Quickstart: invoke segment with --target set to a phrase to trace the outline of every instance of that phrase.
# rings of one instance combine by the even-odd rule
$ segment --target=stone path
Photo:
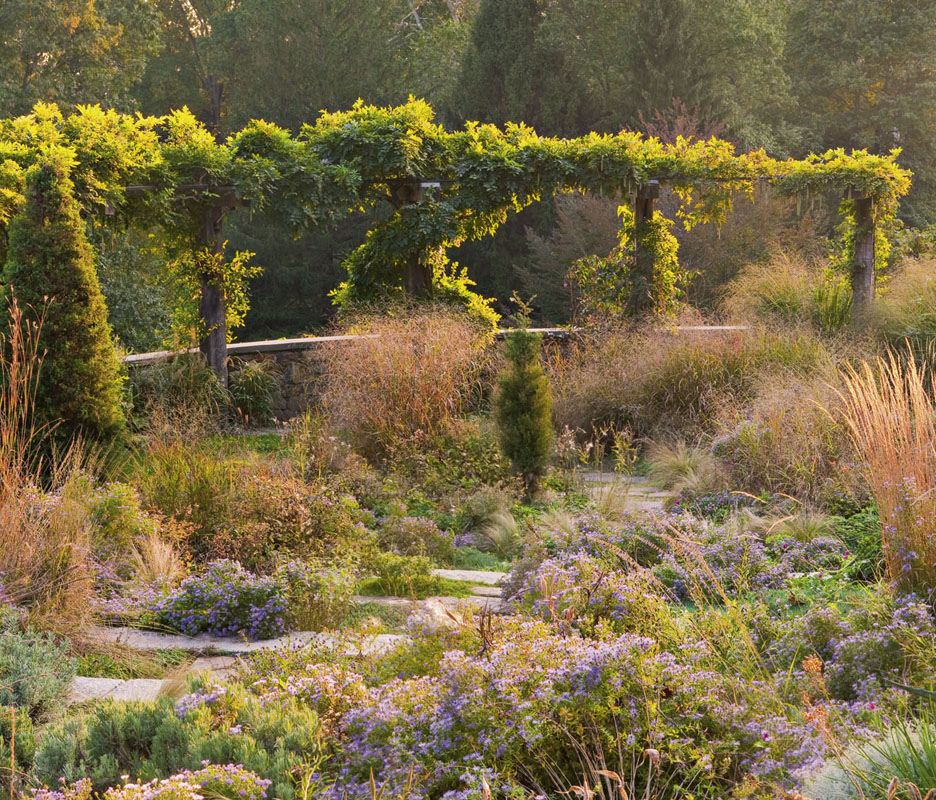
[[[82,677],[74,677],[67,703],[72,704],[90,700],[102,699],[151,701],[156,699],[170,681],[164,680],[148,680],[142,679],[128,680]]]
[[[588,492],[595,496],[613,486],[617,486],[625,496],[625,506],[631,510],[662,514],[665,510],[665,503],[674,497],[672,493],[660,490],[651,484],[646,477],[634,476],[624,476],[611,472],[580,471],[576,474],[585,482]]]
[[[221,652],[231,654],[242,654],[266,650],[298,648],[313,643],[326,648],[333,648],[348,644],[346,638],[328,633],[298,632],[267,640],[247,641],[233,637],[214,637],[203,635],[191,637],[180,634],[169,634],[123,627],[95,627],[90,630],[90,638],[107,644],[117,644],[143,651],[174,649],[197,653]],[[369,638],[364,646],[350,645],[350,654],[367,654],[384,651],[404,637],[398,634],[379,634]]]
[[[487,571],[471,570],[437,569],[432,572],[433,574],[443,578],[479,584],[494,586],[498,584],[502,579],[506,577],[506,573]]]
[[[219,638],[206,635],[189,636],[123,627],[95,627],[90,632],[90,637],[98,642],[120,645],[141,651],[180,650],[200,654],[185,670],[189,673],[209,671],[221,681],[229,677],[237,670],[238,656],[263,650],[294,649],[314,643],[321,647],[346,655],[369,655],[382,653],[408,638],[405,634],[380,634],[355,641],[339,634],[304,632],[291,633],[271,640],[249,641],[233,637]],[[440,577],[476,583],[471,589],[473,595],[467,598],[435,597],[419,600],[396,597],[374,597],[356,596],[351,599],[359,604],[371,603],[394,608],[416,616],[429,627],[460,625],[457,609],[467,603],[502,614],[507,608],[498,584],[505,573],[467,570],[434,570]],[[69,704],[104,698],[152,701],[175,682],[171,679],[157,680],[125,680],[101,678],[76,677],[72,683]]]

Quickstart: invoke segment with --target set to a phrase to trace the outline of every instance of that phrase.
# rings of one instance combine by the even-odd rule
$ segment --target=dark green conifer
[[[552,422],[550,382],[540,361],[541,336],[524,328],[510,333],[505,343],[506,366],[499,377],[494,409],[502,450],[510,458],[516,472],[522,475],[528,494],[534,494],[540,478],[548,466],[554,435]]]
[[[56,424],[55,440],[62,445],[77,433],[91,440],[107,442],[122,431],[124,420],[119,398],[120,383],[119,370],[104,302],[70,175],[70,152],[61,148],[44,151],[39,162],[27,172],[26,207],[10,223],[8,252],[3,279],[8,300],[12,291],[21,308],[40,313],[48,301],[48,309],[40,340],[40,349],[45,351],[37,388],[34,420],[37,425]]]

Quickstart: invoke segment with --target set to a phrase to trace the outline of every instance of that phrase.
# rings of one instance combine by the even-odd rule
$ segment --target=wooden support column
[[[201,294],[199,310],[200,316],[207,332],[200,344],[200,349],[208,364],[216,374],[223,385],[227,387],[226,307],[223,286],[218,275],[204,272],[200,277]],[[198,248],[215,256],[223,254],[224,245],[223,236],[223,222],[225,207],[220,204],[211,204],[204,208],[201,228],[198,239]]]
[[[408,297],[421,298],[430,297],[432,293],[433,279],[431,265],[422,258],[420,253],[412,253],[407,258],[403,280],[404,291]],[[389,186],[390,192],[389,198],[392,206],[399,213],[404,213],[405,209],[417,206],[425,199],[426,190],[419,180],[412,179],[402,179],[391,182]]]
[[[854,204],[855,226],[854,259],[852,271],[852,309],[853,319],[860,320],[868,311],[875,297],[875,228],[873,199],[869,197],[858,197],[853,200]]]
[[[636,273],[634,281],[634,295],[631,299],[632,310],[640,314],[653,306],[653,300],[652,292],[654,272],[653,255],[642,248],[639,235],[644,223],[653,218],[655,201],[659,198],[660,188],[658,181],[653,180],[639,190],[636,195],[634,209],[635,237],[634,245]]]

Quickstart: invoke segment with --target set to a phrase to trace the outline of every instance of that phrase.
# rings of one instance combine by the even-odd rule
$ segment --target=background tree
[[[728,137],[741,142],[744,147],[764,147],[779,154],[789,147],[796,133],[785,122],[789,109],[789,82],[783,68],[783,5],[764,0],[648,0],[632,5],[628,39],[622,43],[624,70],[633,80],[632,113],[649,118],[656,112],[672,109],[676,100],[703,111],[711,120],[724,126]],[[632,116],[631,124],[639,128]]]
[[[803,151],[833,147],[864,148],[881,155],[898,146],[904,150],[900,161],[915,172],[914,186],[902,212],[916,226],[931,223],[936,212],[936,151],[932,133],[936,125],[936,0],[922,0],[912,3],[896,3],[885,0],[791,0],[785,59],[804,128]]]
[[[455,89],[450,115],[459,120],[469,119],[500,124],[510,121],[528,123],[543,133],[562,135],[576,135],[589,115],[586,108],[587,98],[579,89],[575,66],[565,50],[553,37],[540,35],[550,4],[544,0],[482,0],[473,24],[470,42],[463,58],[461,76]]]
[[[104,443],[120,433],[124,423],[119,397],[119,373],[106,308],[94,268],[92,252],[72,189],[70,150],[50,147],[27,173],[26,208],[11,221],[8,254],[2,280],[8,293],[13,292],[22,308],[41,309],[47,299],[50,303],[39,346],[46,351],[37,386],[35,419],[38,425],[60,422],[54,437],[62,443],[77,433]]]
[[[142,75],[148,60],[159,46],[158,14],[146,0],[0,0],[0,114],[9,115],[27,113],[37,101],[55,102],[65,110],[77,104],[99,104],[120,109],[134,108],[132,92]]]

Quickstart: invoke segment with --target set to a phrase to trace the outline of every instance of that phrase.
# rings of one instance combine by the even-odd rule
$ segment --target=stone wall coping
[[[283,352],[309,350],[325,344],[369,338],[379,338],[381,334],[353,334],[349,335],[317,336],[233,343],[227,346],[227,351],[230,356],[249,355],[270,352]],[[123,358],[124,363],[133,366],[145,365],[159,362],[184,353],[194,354],[198,352],[198,348],[191,348],[181,351],[160,351],[128,355]],[[530,328],[531,332],[541,333],[548,338],[566,338],[570,332],[568,328]],[[495,335],[500,339],[508,333],[511,329],[498,329]]]
[[[349,335],[317,336],[233,343],[228,345],[227,351],[230,356],[251,355],[272,352],[284,352],[310,350],[326,344],[368,338],[379,338],[381,334],[353,334]],[[159,351],[127,355],[122,359],[129,366],[142,366],[159,362],[184,353],[198,353],[198,347],[182,351]],[[677,331],[694,332],[726,332],[747,330],[748,326],[734,325],[724,326],[678,326]],[[566,339],[573,333],[574,329],[559,327],[549,328],[530,328],[530,332],[539,333],[550,339]],[[510,333],[512,329],[498,329],[495,336],[500,339]]]

